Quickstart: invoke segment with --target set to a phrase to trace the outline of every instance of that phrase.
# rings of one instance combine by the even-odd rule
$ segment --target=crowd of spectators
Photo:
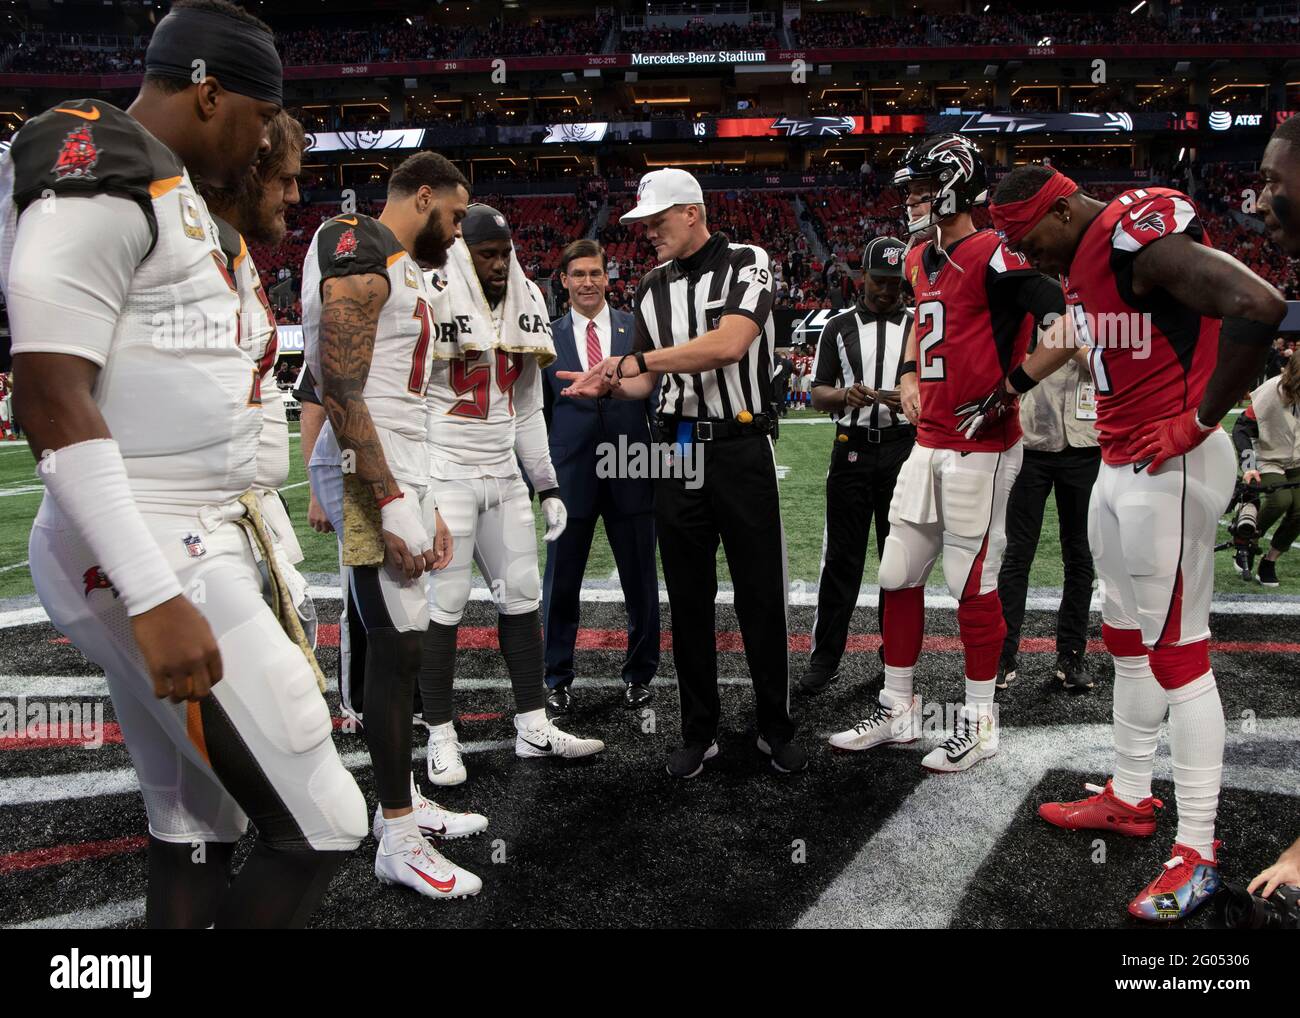
[[[460,56],[469,57],[493,57],[518,55],[585,54],[602,52],[613,21],[607,14],[595,18],[573,19],[537,19],[524,23],[507,23],[500,19],[494,19],[486,29],[477,31]]]
[[[943,45],[1065,45],[1150,43],[1154,41],[1190,43],[1287,42],[1300,40],[1300,18],[1259,20],[1252,9],[1233,11],[1210,9],[1197,11],[1194,16],[1166,17],[1145,7],[1135,15],[1123,11],[1088,14],[1057,12],[1030,15],[1018,13],[914,15],[898,17],[869,17],[857,13],[811,12],[790,24],[791,41],[794,46],[812,48]]]
[[[734,24],[730,23],[710,24],[700,23],[677,29],[660,29],[622,30],[617,50],[624,52],[672,52],[690,50],[704,51],[743,48],[755,49],[780,47],[781,43],[774,27],[755,22],[750,24]]]

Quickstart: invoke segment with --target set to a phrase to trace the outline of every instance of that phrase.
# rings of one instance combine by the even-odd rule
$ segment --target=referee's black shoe
[[[1082,692],[1092,689],[1094,685],[1094,679],[1087,667],[1082,654],[1076,651],[1070,651],[1058,655],[1056,675],[1066,690],[1073,692]]]
[[[837,680],[841,674],[837,671],[830,673],[814,667],[809,669],[797,682],[797,687],[799,691],[807,695],[815,695]]]
[[[704,762],[717,756],[719,752],[716,740],[707,745],[699,744],[686,744],[671,753],[667,765],[669,775],[682,779],[694,778],[703,772]]]
[[[806,769],[808,762],[806,751],[793,741],[773,741],[769,743],[761,734],[757,740],[757,749],[770,758],[772,768],[780,773],[787,774],[797,773]]]
[[[549,715],[558,715],[567,713],[571,709],[572,697],[567,687],[556,687],[549,691],[546,698],[546,707]]]
[[[624,692],[624,700],[627,708],[637,708],[650,702],[654,698],[648,683],[628,683]]]

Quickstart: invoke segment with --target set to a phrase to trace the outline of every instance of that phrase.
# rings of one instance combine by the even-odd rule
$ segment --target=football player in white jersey
[[[554,358],[546,306],[536,285],[525,277],[515,255],[505,216],[489,205],[470,205],[445,271],[432,276],[438,333],[428,394],[428,440],[433,494],[451,530],[454,558],[429,584],[429,631],[420,677],[424,718],[431,730],[427,750],[428,776],[437,785],[455,785],[467,778],[452,718],[452,696],[457,632],[470,592],[472,563],[477,562],[497,604],[499,645],[511,679],[516,706],[516,754],[520,757],[588,757],[605,749],[603,741],[576,737],[559,729],[546,717],[536,533],[529,495],[517,464],[521,460],[539,497],[547,523],[546,541],[556,540],[567,520],[550,457],[544,418],[541,367]]]
[[[372,828],[379,843],[374,870],[381,883],[403,885],[434,899],[478,894],[482,880],[443,857],[426,842],[424,834],[463,836],[485,830],[488,821],[478,814],[454,814],[419,796],[411,772],[412,704],[428,622],[427,573],[442,568],[451,560],[451,541],[429,490],[424,393],[432,366],[430,296],[422,268],[442,265],[468,201],[468,183],[456,167],[437,153],[422,152],[407,159],[390,174],[387,202],[378,220],[355,212],[325,221],[313,238],[304,263],[302,300],[306,362],[316,380],[326,420],[315,443],[310,467],[312,487],[340,539],[347,596],[365,630],[365,732],[380,803]],[[377,508],[383,546],[382,564],[347,565],[345,552],[361,523],[355,515],[345,519],[345,473],[356,474],[358,513],[367,501]]]
[[[311,645],[315,646],[316,615],[305,580],[295,567],[304,557],[278,489],[287,482],[289,470],[289,431],[283,395],[272,374],[278,353],[276,321],[246,242],[277,247],[286,233],[285,209],[299,201],[298,182],[305,137],[302,125],[284,110],[269,125],[270,148],[259,160],[255,171],[233,188],[219,188],[200,181],[199,188],[218,229],[218,236],[240,296],[241,310],[239,341],[255,364],[248,402],[262,405],[263,418],[253,490],[274,544],[275,557]]]
[[[19,405],[47,489],[28,546],[34,585],[54,625],[104,671],[149,814],[149,883],[145,920],[153,927],[300,926],[307,922],[333,874],[366,833],[365,800],[334,749],[329,715],[306,652],[290,639],[262,597],[258,564],[270,541],[240,500],[254,481],[263,410],[247,399],[255,365],[237,341],[240,302],[211,218],[189,174],[229,187],[252,169],[281,105],[281,69],[271,33],[264,23],[224,0],[177,0],[149,41],[143,87],[127,113],[97,99],[68,100],[25,124],[0,164],[0,278],[7,294]],[[231,855],[252,816],[258,842],[232,881]]]

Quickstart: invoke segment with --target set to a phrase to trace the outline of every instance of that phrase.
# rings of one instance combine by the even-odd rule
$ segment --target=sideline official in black
[[[642,399],[659,390],[656,439],[673,448],[674,463],[695,468],[664,471],[655,483],[656,525],[672,617],[673,651],[681,701],[683,746],[669,756],[668,773],[681,778],[695,777],[718,751],[716,739],[720,714],[715,630],[716,552],[721,541],[733,582],[736,610],[755,696],[760,749],[779,773],[804,770],[807,754],[792,740],[795,727],[789,715],[786,561],[771,434],[776,424],[771,415],[774,345],[773,280],[766,251],[708,231],[703,193],[694,177],[679,168],[646,173],[639,184],[637,206],[620,221],[642,223],[661,263],[642,278],[635,299],[636,353],[610,358],[585,373],[558,372],[572,383],[564,395],[597,398],[613,392],[621,398]]]
[[[815,410],[830,413],[837,427],[826,484],[826,512],[823,553],[809,667],[798,684],[805,693],[816,693],[836,679],[860,588],[871,526],[875,520],[877,556],[881,554],[889,531],[888,512],[899,470],[912,449],[917,430],[903,416],[898,396],[898,380],[913,315],[903,304],[901,289],[904,244],[890,237],[875,237],[864,249],[862,288],[855,307],[832,317],[820,333],[810,399]],[[880,632],[884,632],[884,603],[881,599]]]

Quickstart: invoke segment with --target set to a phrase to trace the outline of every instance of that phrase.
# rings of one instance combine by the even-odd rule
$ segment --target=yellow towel
[[[383,564],[385,557],[385,548],[382,538],[381,514],[372,494],[368,492],[354,473],[344,473],[344,504],[343,565],[348,566],[378,566]]]
[[[325,692],[326,682],[301,623],[287,585],[279,569],[273,549],[272,539],[261,512],[259,496],[251,491],[241,496],[239,500],[246,510],[246,515],[235,521],[246,530],[255,548],[260,554],[270,580],[273,608],[282,627],[290,638],[302,651],[314,674],[320,691]]]

